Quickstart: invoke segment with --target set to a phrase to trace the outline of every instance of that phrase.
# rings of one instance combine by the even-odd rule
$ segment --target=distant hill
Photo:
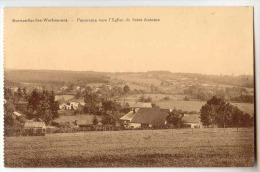
[[[10,82],[18,82],[39,83],[55,83],[72,82],[79,82],[98,83],[108,83],[110,78],[106,76],[102,73],[89,71],[84,72],[72,71],[49,70],[12,70],[8,69],[10,70],[5,70],[4,74],[5,76],[5,80],[9,81]]]
[[[54,84],[62,84],[70,82],[73,82],[74,84],[81,85],[92,83],[111,83],[113,78],[117,78],[123,81],[130,81],[138,85],[149,85],[154,83],[158,85],[162,82],[184,82],[192,84],[193,83],[203,83],[205,84],[210,83],[223,84],[233,86],[245,87],[250,88],[254,88],[254,77],[251,75],[242,75],[238,76],[226,75],[209,75],[193,73],[174,73],[167,71],[159,71],[137,72],[127,72],[107,73],[103,72],[83,71],[72,71],[50,70],[16,70],[6,69],[5,72],[5,84],[22,83],[20,82],[27,83]]]

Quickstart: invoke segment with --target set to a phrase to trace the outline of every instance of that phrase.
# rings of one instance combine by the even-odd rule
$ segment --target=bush
[[[189,101],[190,100],[186,95],[184,99],[185,101]]]
[[[166,101],[170,100],[170,98],[171,97],[167,96],[162,99]]]

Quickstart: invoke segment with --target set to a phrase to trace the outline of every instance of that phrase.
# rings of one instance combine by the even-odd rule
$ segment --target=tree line
[[[249,114],[242,111],[237,107],[225,101],[221,98],[214,96],[203,106],[202,107],[200,111],[200,115],[201,121],[204,126],[208,126],[213,125],[220,127],[250,127],[254,126],[254,116],[250,116]]]

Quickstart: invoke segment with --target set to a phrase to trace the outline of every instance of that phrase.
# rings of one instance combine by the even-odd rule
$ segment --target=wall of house
[[[190,125],[190,128],[202,128],[202,124],[200,123],[183,123],[186,125]]]
[[[129,123],[129,127],[132,128],[141,128],[141,124],[139,123]]]

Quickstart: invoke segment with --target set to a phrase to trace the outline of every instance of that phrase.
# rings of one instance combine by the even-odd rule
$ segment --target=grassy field
[[[206,102],[204,101],[200,101],[194,100],[196,101],[190,100],[191,101],[177,100],[171,100],[167,101],[160,101],[156,103],[156,104],[162,108],[169,109],[169,108],[172,109],[174,108],[187,111],[194,111],[199,112],[202,106],[206,104]]]
[[[139,130],[90,132],[66,134],[51,134],[46,136],[24,137],[9,137],[5,138],[5,145],[4,149],[5,157],[5,166],[8,167],[202,167],[204,166],[209,167],[224,166],[222,167],[245,166],[254,166],[254,134],[253,129],[237,129],[180,129],[172,130],[168,130]]]
[[[171,108],[171,109],[175,107],[176,109],[180,109],[186,111],[195,111],[199,112],[202,106],[206,104],[206,101],[192,100],[188,101],[180,100],[171,100],[167,101],[159,101],[155,103],[162,108]],[[254,113],[254,104],[250,103],[234,103],[232,102],[233,105],[238,107],[238,108],[246,113],[247,113],[251,115]]]
[[[186,111],[195,111],[199,112],[202,106],[206,104],[206,101],[194,100],[185,101],[183,100],[185,96],[181,95],[153,94],[139,94],[137,95],[130,95],[126,98],[124,99],[127,101],[138,101],[139,98],[143,95],[146,97],[151,97],[152,99],[159,107],[168,109],[172,109],[174,108]],[[249,113],[251,116],[254,112],[254,104],[252,103],[232,103],[234,102],[230,103],[236,106],[240,109],[246,113]],[[165,100],[161,100],[165,97],[169,97],[171,99],[166,101]]]

